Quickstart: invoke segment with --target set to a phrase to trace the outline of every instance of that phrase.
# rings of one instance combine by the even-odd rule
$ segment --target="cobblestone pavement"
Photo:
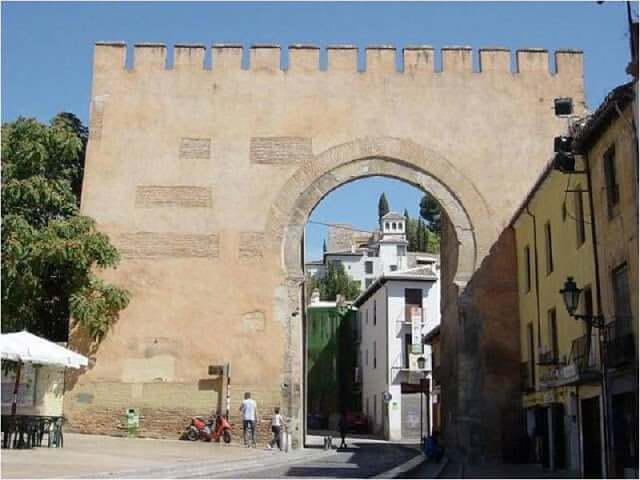
[[[376,476],[414,458],[418,453],[412,446],[402,444],[358,439],[348,442],[348,448],[343,450],[337,450],[334,454],[293,465],[284,465],[276,468],[247,471],[236,471],[231,474],[217,477],[218,478],[367,478]]]

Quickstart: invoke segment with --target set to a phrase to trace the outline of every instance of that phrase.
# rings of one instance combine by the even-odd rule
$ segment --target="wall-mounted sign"
[[[423,353],[422,334],[422,309],[419,307],[411,307],[411,321],[412,343],[412,353],[417,354]]]

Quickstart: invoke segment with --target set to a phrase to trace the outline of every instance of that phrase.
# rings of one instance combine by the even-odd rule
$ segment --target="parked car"
[[[319,430],[328,428],[328,419],[322,415],[316,414],[311,414],[307,416],[307,428],[310,430]]]
[[[369,433],[369,422],[367,416],[361,413],[347,413],[347,421],[349,426],[349,430],[354,433],[362,433],[364,434]]]

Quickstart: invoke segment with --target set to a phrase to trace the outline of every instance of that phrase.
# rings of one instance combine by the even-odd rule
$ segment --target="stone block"
[[[211,200],[211,189],[208,187],[186,186],[136,186],[136,193],[135,204],[136,208],[173,207],[191,208],[198,207],[210,208],[212,203]]]
[[[250,145],[250,155],[251,163],[262,164],[285,164],[301,162],[312,157],[312,143],[311,138],[305,137],[252,137]]]
[[[219,254],[219,240],[217,234],[186,234],[151,232],[136,232],[117,235],[114,238],[114,242],[120,253],[125,258],[157,258],[161,257],[178,258],[182,257],[186,258],[191,257],[218,258]]]
[[[210,138],[182,138],[180,142],[179,153],[179,158],[192,159],[206,159],[210,158],[211,142]]]

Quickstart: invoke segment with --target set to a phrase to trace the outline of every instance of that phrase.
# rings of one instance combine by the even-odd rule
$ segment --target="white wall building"
[[[435,263],[438,259],[437,255],[422,253],[418,254],[407,251],[405,216],[390,211],[380,220],[380,231],[373,234],[362,244],[362,235],[354,234],[348,249],[329,251],[325,252],[322,261],[310,261],[305,264],[306,274],[315,277],[321,277],[325,274],[327,266],[332,262],[338,262],[342,263],[347,274],[354,280],[359,282],[363,291],[372,284],[382,274],[405,270],[416,266]],[[336,227],[343,231],[347,228],[343,224]],[[341,245],[346,248],[344,240]]]
[[[430,346],[422,344],[422,336],[440,324],[440,298],[439,265],[435,263],[399,272],[384,273],[357,298],[353,305],[358,308],[358,322],[360,330],[360,364],[362,383],[362,409],[369,419],[372,432],[380,435],[389,440],[416,439],[420,438],[420,403],[423,398],[423,434],[427,434],[433,417],[429,397],[420,393],[420,380],[425,377],[428,388],[431,382],[431,357]],[[418,361],[422,357],[425,361],[425,369],[418,369]],[[389,403],[385,403],[385,397],[390,395]]]

